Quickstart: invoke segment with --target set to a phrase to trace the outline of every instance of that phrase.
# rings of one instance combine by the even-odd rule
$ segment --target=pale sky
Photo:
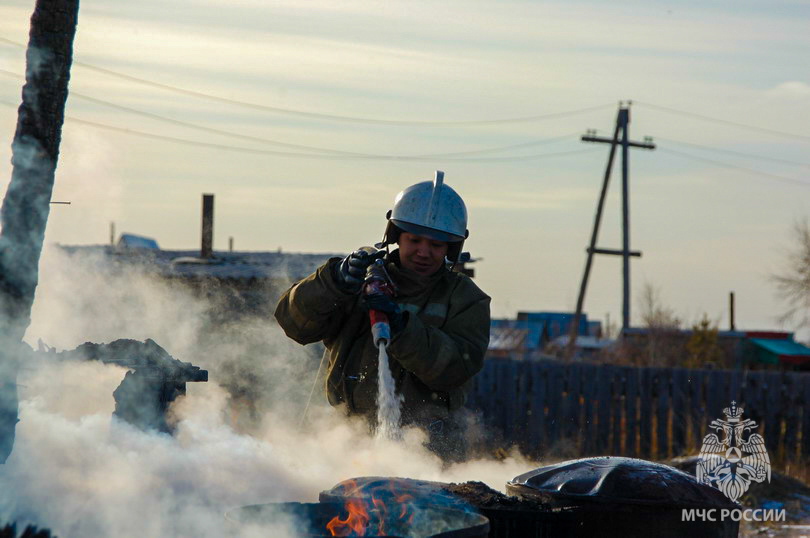
[[[660,288],[664,302],[690,324],[706,313],[728,328],[728,291],[736,291],[738,329],[779,329],[775,318],[782,308],[767,277],[781,266],[794,220],[810,215],[810,1],[627,2],[332,1],[81,1],[65,127],[53,200],[71,200],[71,206],[52,206],[46,241],[67,244],[107,243],[111,220],[119,231],[152,236],[166,249],[199,247],[201,193],[216,193],[215,248],[225,249],[232,235],[237,249],[343,253],[381,239],[385,213],[399,190],[440,170],[468,204],[470,237],[464,249],[483,259],[476,264],[477,282],[493,299],[493,317],[513,317],[518,310],[574,310],[608,148],[578,141],[587,128],[611,135],[618,101],[632,99],[630,138],[655,137],[658,151],[630,151],[631,247],[644,253],[632,263],[633,322],[638,323],[638,292],[646,281]],[[10,152],[22,82],[11,75],[24,73],[24,50],[7,42],[26,43],[33,1],[5,0],[0,8],[0,183],[11,179]],[[470,121],[535,116],[599,107],[583,113],[516,123],[465,125],[402,125],[339,121],[259,110],[183,94],[105,74],[88,66],[236,101],[327,115],[430,122]],[[621,264],[618,258],[597,257],[584,307],[591,318],[621,320]],[[412,156],[453,153],[536,142],[508,151],[414,160],[288,156],[271,152],[309,153],[256,139],[363,154]],[[620,166],[617,160],[599,243],[603,248],[620,248]],[[75,120],[203,143],[254,149],[255,153],[189,145],[109,130]],[[657,106],[775,131],[785,135],[699,119]],[[729,165],[696,160],[669,150]],[[500,159],[547,154],[543,158]]]

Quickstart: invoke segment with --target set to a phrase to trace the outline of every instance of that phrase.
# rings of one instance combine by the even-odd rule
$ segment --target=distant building
[[[560,339],[564,337],[566,344],[570,329],[575,317],[574,313],[540,311],[542,312],[519,312],[516,319],[491,319],[490,338],[487,357],[505,357],[529,359],[549,357],[559,351]],[[601,348],[613,341],[601,339],[601,321],[589,321],[584,313],[580,318],[576,333],[583,338],[577,338],[577,355],[582,356],[591,354],[596,347]]]
[[[781,331],[727,331],[717,330],[716,343],[719,350],[717,361],[703,366],[722,368],[768,369],[810,370],[810,348],[795,341],[793,333]],[[620,354],[632,357],[641,357],[648,356],[650,365],[663,366],[680,366],[685,364],[690,354],[688,343],[695,333],[695,330],[634,328],[622,330],[620,338]],[[667,361],[656,360],[655,353],[676,359]]]
[[[138,249],[159,250],[158,242],[154,239],[129,233],[123,233],[120,237],[116,247],[119,249]]]
[[[157,247],[157,241],[130,234],[122,234],[115,247],[104,245],[82,246],[59,246],[68,256],[92,260],[96,264],[104,262],[99,269],[116,270],[131,268],[187,287],[195,294],[212,299],[212,303],[225,308],[219,308],[216,314],[226,316],[249,314],[271,315],[279,296],[293,283],[308,276],[334,254],[314,254],[271,252],[234,252],[214,251],[212,258],[201,258],[199,250],[163,250]]]

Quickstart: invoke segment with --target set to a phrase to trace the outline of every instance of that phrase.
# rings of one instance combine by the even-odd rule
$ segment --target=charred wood
[[[168,407],[180,396],[185,395],[187,382],[208,382],[208,371],[188,363],[175,359],[159,345],[149,338],[144,342],[126,339],[120,339],[108,344],[84,343],[74,350],[56,353],[57,358],[64,360],[95,360],[107,364],[113,364],[129,369],[124,379],[113,394],[116,404],[113,415],[142,430],[154,430],[171,434],[175,430],[167,419]]]
[[[48,529],[39,529],[34,526],[29,526],[25,527],[21,534],[17,534],[17,528],[16,524],[8,524],[4,527],[0,528],[0,538],[55,538]]]

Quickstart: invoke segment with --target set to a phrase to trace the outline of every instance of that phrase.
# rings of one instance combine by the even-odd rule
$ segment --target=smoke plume
[[[500,490],[508,479],[535,466],[516,457],[501,462],[475,461],[443,468],[441,461],[423,447],[424,435],[418,430],[407,430],[401,443],[372,437],[365,423],[350,419],[326,404],[322,390],[317,390],[305,424],[299,424],[318,366],[317,350],[293,344],[269,318],[251,317],[228,323],[216,322],[216,310],[226,307],[191,293],[186,287],[154,277],[148,270],[111,262],[104,255],[69,255],[58,247],[45,248],[42,271],[27,342],[36,348],[39,340],[56,349],[71,349],[85,341],[108,342],[120,338],[153,339],[175,357],[211,371],[209,383],[189,383],[187,395],[177,400],[170,411],[176,424],[176,436],[142,431],[110,417],[114,406],[112,393],[126,372],[120,367],[91,362],[55,361],[42,354],[26,363],[19,376],[20,418],[14,450],[6,465],[0,467],[0,519],[47,527],[60,536],[187,536],[258,535],[259,529],[229,528],[224,515],[230,509],[244,505],[286,501],[316,502],[318,493],[349,477],[376,475],[448,481],[481,480]],[[279,521],[272,535],[290,534],[290,522]],[[248,394],[253,409],[247,411],[236,396]]]

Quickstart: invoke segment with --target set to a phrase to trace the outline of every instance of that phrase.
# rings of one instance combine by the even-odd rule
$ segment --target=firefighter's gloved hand
[[[398,304],[387,295],[383,293],[373,293],[362,296],[361,303],[362,307],[367,310],[374,310],[385,313],[388,317],[392,337],[403,329],[407,321],[407,314],[401,310]]]
[[[336,266],[335,277],[338,287],[343,291],[347,293],[359,293],[366,275],[367,268],[377,259],[382,258],[387,253],[383,250],[372,252],[365,247],[355,251],[344,259]]]

